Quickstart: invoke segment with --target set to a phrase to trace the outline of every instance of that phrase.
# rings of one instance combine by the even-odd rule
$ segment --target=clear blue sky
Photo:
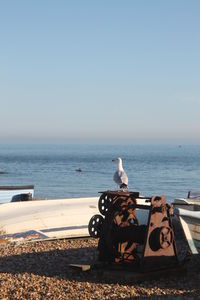
[[[42,141],[123,142],[148,142],[170,141],[200,143],[200,0],[170,0],[166,1],[120,0],[89,0],[53,0],[0,0],[0,140]]]

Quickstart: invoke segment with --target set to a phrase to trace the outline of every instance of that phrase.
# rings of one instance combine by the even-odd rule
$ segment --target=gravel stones
[[[126,283],[120,275],[118,280],[107,279],[100,270],[93,270],[85,272],[71,268],[69,263],[80,264],[88,264],[95,260],[96,256],[97,239],[86,239],[64,240],[59,240],[39,242],[31,242],[26,244],[18,245],[11,244],[0,248],[0,299],[75,299],[145,299],[149,298],[154,299],[196,299],[200,297],[200,286],[199,288],[200,275],[198,267],[194,261],[191,261],[190,266],[186,274],[174,275],[167,278],[160,278],[156,280],[149,279],[142,282],[132,282]]]

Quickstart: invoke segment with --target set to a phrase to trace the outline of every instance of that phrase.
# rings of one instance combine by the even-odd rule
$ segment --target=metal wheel
[[[106,215],[107,212],[109,207],[112,202],[113,199],[112,196],[106,193],[105,193],[101,195],[99,199],[98,206],[99,210],[102,215]]]
[[[100,234],[102,227],[104,219],[102,216],[97,214],[98,215],[95,215],[91,218],[89,222],[88,229],[90,236],[94,238],[98,238],[100,235]]]

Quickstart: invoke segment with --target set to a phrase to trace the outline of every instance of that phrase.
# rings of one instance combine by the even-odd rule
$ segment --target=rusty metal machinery
[[[170,206],[166,202],[165,196],[154,196],[145,199],[151,203],[147,204],[138,204],[140,198],[139,193],[134,192],[114,191],[107,191],[102,193],[99,199],[99,210],[101,214],[96,215],[91,218],[88,227],[90,235],[95,238],[99,238],[98,245],[99,261],[104,262],[108,262],[115,265],[126,265],[133,269],[138,267],[145,271],[146,270],[160,269],[176,265],[178,261],[176,247],[175,239],[170,212]],[[140,220],[137,219],[137,210],[148,211],[148,219],[147,224],[140,224]]]

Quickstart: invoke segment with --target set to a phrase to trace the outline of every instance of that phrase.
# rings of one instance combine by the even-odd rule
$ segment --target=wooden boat
[[[25,185],[23,186],[0,186],[0,204],[3,203],[11,202],[22,201],[31,200],[34,196],[34,185]]]
[[[0,205],[0,243],[7,243],[14,242],[21,243],[36,240],[36,241],[43,240],[64,238],[85,237],[89,236],[88,227],[89,221],[92,216],[99,213],[98,206],[99,197],[89,197],[87,198],[76,198],[62,199],[42,200],[26,201],[5,203]],[[147,222],[148,214],[145,214],[138,211],[138,218],[142,223]],[[146,201],[142,199],[141,201]]]
[[[88,222],[92,215],[98,211],[98,197],[92,197],[88,198],[82,198],[60,199],[13,202],[7,203],[0,205],[0,242],[24,242],[32,240],[40,240],[75,237],[88,236]]]
[[[185,198],[175,198],[174,202],[172,204],[174,208],[174,215],[178,217],[182,226],[185,236],[191,251],[199,261],[200,263],[200,191],[189,191],[187,197]]]
[[[200,206],[200,191],[189,191],[187,197],[185,198],[175,198],[173,203],[172,203],[174,207],[177,207],[193,211],[199,210],[198,206]]]
[[[186,209],[174,207],[174,215],[178,217],[182,226],[184,233],[191,251],[199,261],[200,263],[200,206],[198,206],[195,211],[193,210]],[[191,205],[187,205],[188,208]]]

